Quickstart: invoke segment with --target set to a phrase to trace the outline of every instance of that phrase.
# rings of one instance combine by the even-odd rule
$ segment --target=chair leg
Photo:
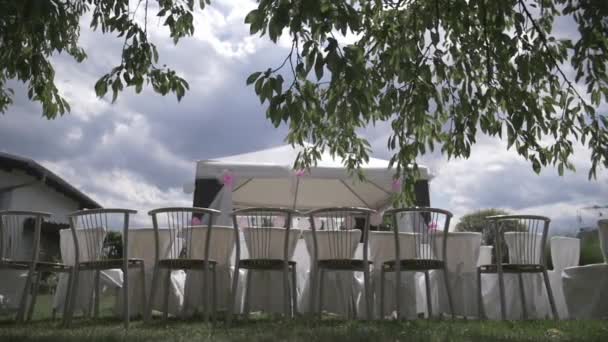
[[[319,277],[319,289],[318,294],[319,292],[319,297],[317,309],[317,314],[319,318],[322,318],[323,303],[324,297],[324,286],[325,270],[321,268],[319,271],[320,272]],[[335,276],[339,276],[339,273],[338,275]]]
[[[209,267],[210,267],[208,263],[205,263],[203,271],[203,279],[202,284],[203,282],[202,291],[202,299],[204,307],[203,320],[206,322],[210,321],[209,320],[209,283],[208,285],[209,279]]]
[[[384,269],[380,269],[380,278],[379,305],[379,318],[382,319],[385,317],[384,308],[384,303],[385,297],[384,299],[385,293],[384,295],[385,287],[385,274]]]
[[[291,294],[289,283],[289,267],[288,265],[284,265],[282,272],[283,280],[283,298],[284,314],[284,318],[291,317],[291,308],[290,299],[291,297],[290,292]]]
[[[554,320],[559,320],[559,316],[557,311],[553,294],[549,280],[548,274],[546,269],[544,269],[543,272],[543,276],[547,294],[551,308]]]
[[[449,308],[452,319],[455,319],[455,313],[454,309],[452,293],[451,289],[451,285],[449,281],[449,274],[446,267],[443,268],[444,281],[446,289],[446,293],[447,295]]]
[[[145,308],[144,319],[146,323],[150,321],[157,291],[159,280],[160,282],[159,275],[160,270],[158,266],[159,265],[155,265],[153,272],[153,274],[151,286],[150,295],[147,302],[147,307]]]
[[[245,288],[244,308],[243,309],[246,319],[249,319],[250,309],[251,284],[253,282],[251,281],[253,270],[248,268],[247,272]]]
[[[144,263],[140,263],[140,274],[141,280],[140,284],[141,290],[141,294],[140,313],[142,318],[145,318],[147,308],[146,284],[146,280],[145,267]]]
[[[127,266],[123,270],[123,298],[124,296],[123,305],[123,324],[125,329],[129,328],[130,317],[129,292],[129,266],[127,260]]]
[[[96,269],[95,274],[94,283],[94,317],[97,318],[99,317],[99,312],[100,292],[100,275],[101,271]],[[123,302],[127,299],[125,298],[124,297]],[[123,288],[124,286],[124,279],[123,281]],[[125,276],[126,275],[123,275],[123,280]]]
[[[477,285],[478,299],[477,297],[478,305],[478,313],[479,319],[484,319],[486,318],[485,313],[483,299],[482,292],[481,269],[477,268]]]
[[[363,270],[363,290],[365,293],[365,312],[366,316],[365,319],[370,320],[374,319],[373,313],[371,288],[370,283],[370,275],[369,265],[365,265],[365,267]]]
[[[506,305],[505,292],[504,281],[503,272],[499,270],[498,275],[499,286],[500,296],[500,300],[501,318],[502,320],[506,320]]]
[[[294,264],[291,269],[292,280],[291,281],[291,286],[292,294],[291,292],[292,313],[292,317],[294,318],[296,317],[298,313],[298,309],[297,305],[298,301],[297,294],[297,276],[296,267]]]
[[[240,270],[238,266],[238,261],[237,261],[234,269],[234,273],[232,279],[232,287],[229,302],[228,312],[227,323],[230,324],[232,320],[235,313],[235,307],[237,299],[237,292],[239,277]]]
[[[166,320],[168,319],[168,312],[169,304],[168,306],[169,296],[169,289],[171,285],[171,273],[172,269],[168,267],[167,272],[165,279],[165,282],[163,298],[163,319]]]
[[[216,321],[215,320],[215,316],[217,315],[217,273],[216,266],[218,265],[214,265],[211,270],[212,272],[212,281],[211,288],[212,296],[211,317],[212,322]]]
[[[522,310],[524,320],[528,320],[528,315],[526,303],[524,286],[522,273],[518,273],[518,279],[520,295],[520,298]]]
[[[16,318],[17,322],[23,323],[25,319],[25,315],[26,307],[28,302],[28,298],[30,294],[32,283],[33,271],[30,269],[26,278],[26,281],[22,293],[20,301],[19,307]]]
[[[39,288],[39,284],[41,279],[42,273],[41,271],[38,271],[36,275],[36,276],[32,290],[31,302],[30,303],[26,320],[29,321],[32,319]]]
[[[427,309],[428,317],[429,319],[433,316],[432,305],[431,295],[430,282],[429,272],[427,269],[425,272],[424,270],[425,286],[426,293]]]
[[[369,265],[365,265],[364,274],[364,286],[366,310],[366,319],[368,320],[372,320],[373,318],[373,306],[371,298],[370,274],[370,267]]]
[[[314,317],[316,312],[316,302],[317,288],[318,274],[317,276],[318,271],[318,267],[315,265],[311,265],[310,271],[309,288],[309,311],[310,317]]]
[[[70,327],[72,322],[76,299],[78,291],[79,275],[79,269],[77,264],[72,270],[71,277],[70,275],[71,280],[68,293],[68,304],[66,308],[64,308],[64,327]]]

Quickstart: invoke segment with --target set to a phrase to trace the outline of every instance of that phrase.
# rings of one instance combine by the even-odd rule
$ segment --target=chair
[[[297,285],[296,262],[291,260],[301,231],[291,229],[292,218],[298,213],[290,209],[274,208],[264,208],[256,207],[237,210],[232,213],[234,225],[236,249],[235,268],[232,287],[232,301],[230,305],[230,316],[234,315],[239,274],[240,269],[248,270],[246,279],[244,309],[245,315],[249,314],[249,305],[251,293],[252,275],[254,271],[281,271],[283,279],[283,312],[286,317],[294,317],[297,312]],[[248,252],[248,258],[241,259],[239,231],[241,228],[243,233]],[[289,278],[291,272],[291,285]]]
[[[153,222],[155,238],[155,266],[152,281],[152,285],[145,320],[149,321],[151,317],[152,307],[159,285],[161,268],[166,270],[165,280],[165,290],[163,300],[163,319],[168,319],[168,302],[172,270],[203,270],[203,281],[202,292],[205,303],[204,319],[209,320],[211,316],[211,308],[215,314],[216,282],[216,269],[217,261],[209,258],[211,246],[213,224],[216,216],[220,214],[220,211],[212,209],[192,207],[169,207],[156,209],[149,212]],[[162,251],[160,247],[160,239],[159,234],[161,229],[167,229],[170,236],[171,245],[168,251]],[[207,281],[209,277],[211,271],[213,308],[206,302],[209,297]],[[204,242],[201,246],[194,236],[200,234],[199,230],[205,230]],[[200,224],[206,220],[206,225]],[[166,258],[160,258],[163,254]]]
[[[454,309],[446,261],[447,253],[449,227],[452,213],[442,209],[423,207],[416,207],[412,208],[399,208],[386,211],[385,215],[392,221],[395,245],[395,259],[384,262],[381,271],[380,312],[384,312],[384,291],[385,273],[390,272],[396,273],[396,305],[397,319],[401,319],[400,297],[399,284],[401,284],[401,271],[425,272],[424,273],[428,318],[433,315],[431,297],[430,270],[442,270],[450,313],[454,318]],[[439,231],[440,226],[443,230]]]
[[[544,249],[546,244],[550,221],[547,217],[531,215],[500,215],[486,218],[487,222],[486,229],[492,229],[495,237],[494,241],[495,259],[494,264],[480,265],[477,271],[477,278],[479,291],[478,304],[480,318],[486,317],[483,305],[481,286],[481,274],[497,274],[499,283],[501,318],[506,320],[506,307],[504,273],[517,274],[522,310],[524,319],[528,318],[523,280],[522,275],[526,273],[542,273],[551,310],[554,319],[559,319],[547,271]],[[508,253],[509,262],[505,262],[504,256]]]
[[[28,303],[28,299],[32,285],[39,282],[40,274],[36,275],[36,281],[33,280],[37,270],[39,253],[41,225],[44,219],[51,217],[48,213],[28,211],[0,211],[0,269],[7,269],[27,271],[27,275],[23,289],[20,296],[16,319],[19,323],[25,321],[26,308]],[[26,230],[27,222],[32,219],[34,220],[33,244],[29,246],[28,232]],[[35,302],[32,297],[28,316],[31,318],[31,313]]]
[[[313,210],[309,214],[313,240],[311,274],[311,282],[310,311],[315,312],[314,308],[317,302],[317,314],[321,314],[323,307],[323,297],[324,277],[326,272],[340,271],[363,272],[364,276],[364,293],[366,308],[366,319],[372,319],[372,301],[370,271],[373,262],[368,259],[368,249],[370,216],[375,211],[365,208],[343,207],[335,207]],[[355,252],[361,240],[363,244],[363,259],[355,259]],[[321,225],[317,226],[320,221]]]
[[[123,308],[123,327],[128,328],[130,319],[128,297],[129,290],[128,271],[132,268],[138,268],[142,275],[141,288],[142,299],[145,300],[145,272],[143,260],[139,259],[129,258],[128,254],[129,248],[129,216],[136,213],[136,210],[122,209],[92,209],[78,211],[68,215],[70,223],[74,247],[74,253],[75,259],[69,295],[68,313],[64,315],[64,322],[66,326],[70,326],[73,316],[76,297],[81,272],[94,271],[94,284],[91,295],[94,301],[94,313],[95,317],[99,316],[100,285],[101,271],[120,268],[123,273],[123,283],[122,288],[124,297]],[[103,246],[107,231],[113,229],[122,229],[122,256],[118,258],[106,255]]]

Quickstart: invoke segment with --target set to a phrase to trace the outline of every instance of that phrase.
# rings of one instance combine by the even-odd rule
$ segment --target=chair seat
[[[213,260],[193,259],[188,259],[182,258],[184,259],[162,259],[158,261],[158,266],[160,267],[172,269],[204,269],[208,267],[214,267],[217,265],[217,261]]]
[[[119,268],[123,268],[124,259],[105,259],[107,260],[88,261],[79,263],[79,270],[99,270]],[[143,265],[144,262],[143,259],[128,259],[128,267],[133,267]]]
[[[284,259],[241,259],[239,262],[239,267],[245,269],[268,270],[282,270],[284,266]],[[288,261],[288,267],[292,268],[296,266],[296,261]]]
[[[31,261],[10,260],[0,260],[0,269],[19,269],[26,270],[30,268],[31,262]]]
[[[545,271],[545,266],[538,264],[512,264],[504,263],[501,264],[503,273],[539,273]],[[498,273],[498,267],[494,263],[489,265],[482,265],[478,267],[481,273]]]
[[[319,268],[333,270],[347,270],[345,271],[354,270],[362,270],[366,267],[366,261],[359,259],[325,259],[321,260],[318,260],[318,264]],[[373,264],[373,262],[368,260],[367,265],[368,266]]]
[[[60,263],[48,262],[42,262],[40,261],[36,263],[36,270],[38,271],[59,272],[64,271],[68,271],[72,269],[72,267],[73,266]]]
[[[442,260],[428,259],[404,259],[399,261],[400,265],[400,269],[406,271],[423,271],[428,270],[443,269],[445,266],[445,262]],[[383,271],[388,272],[392,272],[396,271],[396,260],[390,260],[383,263]]]

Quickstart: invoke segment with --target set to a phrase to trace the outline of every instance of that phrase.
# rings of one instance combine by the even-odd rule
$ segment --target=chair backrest
[[[71,229],[74,248],[75,263],[104,260],[113,256],[104,251],[104,241],[108,232],[113,231],[121,232],[122,248],[122,259],[128,259],[128,246],[129,218],[131,214],[137,213],[137,211],[128,209],[110,208],[112,209],[88,209],[77,211],[68,215]]]
[[[0,260],[14,260],[34,262],[38,260],[40,245],[40,237],[42,222],[51,215],[43,212],[25,211],[0,211]]]
[[[499,215],[486,218],[488,224],[486,229],[493,229],[495,238],[494,246],[496,261],[504,260],[503,256],[508,253],[508,263],[546,265],[545,250],[550,221],[548,217],[533,215]]]
[[[294,240],[294,233],[298,237],[302,231],[292,229],[293,218],[298,212],[289,209],[281,208],[273,208],[255,207],[236,210],[232,213],[235,232],[236,237],[242,229],[248,251],[248,257],[252,259],[281,259],[285,261],[289,261],[295,248]],[[241,254],[239,241],[237,238],[236,251],[238,261]]]
[[[220,211],[206,208],[190,207],[168,207],[151,210],[149,214],[152,218],[155,235],[155,260],[158,261],[163,254],[168,259],[195,259],[195,251],[203,249],[204,252],[202,258],[196,253],[197,259],[209,260],[209,254],[213,231],[211,229],[216,219],[221,213]],[[168,229],[171,246],[168,251],[160,251],[160,230]],[[200,245],[194,235],[192,230],[206,230],[207,232],[204,237],[204,242]]]
[[[415,251],[415,259],[426,260],[444,260],[444,256],[447,256],[448,232],[452,213],[443,209],[424,207],[413,207],[411,208],[397,208],[386,211],[385,214],[390,220],[394,235],[395,247],[395,256],[402,255],[401,248],[410,249]],[[410,232],[416,237],[413,239],[409,239],[409,245],[402,245],[397,235],[405,231]],[[439,241],[438,236],[443,238]],[[441,242],[439,247],[437,242]]]
[[[370,216],[375,211],[367,208],[345,207],[336,207],[313,210],[308,213],[312,232],[313,248],[312,252],[313,256],[313,266],[318,260],[337,259],[352,259],[359,243],[362,239],[363,245],[363,261],[368,262],[368,249]]]

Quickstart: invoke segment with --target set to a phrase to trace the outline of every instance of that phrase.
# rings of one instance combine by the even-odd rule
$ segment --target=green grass
[[[15,341],[19,342],[36,341],[196,341],[301,341],[305,342],[316,341],[483,341],[491,340],[498,341],[608,341],[608,321],[537,321],[515,322],[427,320],[407,321],[376,321],[368,322],[339,320],[335,319],[309,320],[305,319],[291,320],[264,318],[237,322],[229,327],[221,321],[213,325],[195,319],[186,321],[172,320],[167,322],[155,321],[148,325],[139,321],[133,322],[129,330],[123,330],[120,320],[107,317],[98,320],[76,319],[71,329],[62,328],[59,320],[50,321],[48,311],[49,298],[42,297],[36,313],[36,320],[23,325],[18,325],[8,320],[0,321],[0,341]],[[109,314],[109,309],[106,305],[105,313]]]

